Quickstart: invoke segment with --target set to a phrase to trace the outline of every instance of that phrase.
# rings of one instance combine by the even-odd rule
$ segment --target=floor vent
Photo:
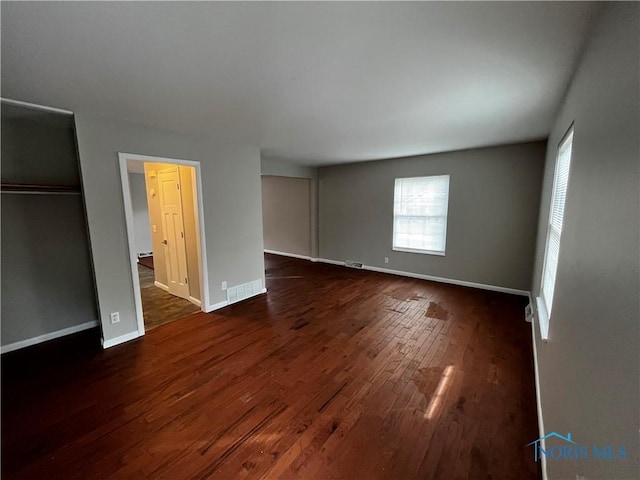
[[[254,281],[227,288],[227,298],[228,304],[230,304],[238,302],[261,293],[263,288],[261,279],[259,279]]]
[[[353,268],[363,269],[363,264],[364,263],[347,260],[346,262],[345,260],[345,266]]]

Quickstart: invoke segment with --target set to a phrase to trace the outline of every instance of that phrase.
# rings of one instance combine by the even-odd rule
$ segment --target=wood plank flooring
[[[147,331],[170,322],[180,319],[197,312],[201,312],[201,308],[189,301],[173,295],[161,289],[154,284],[155,280],[154,270],[142,265],[139,262],[137,266],[140,283],[145,327]]]
[[[154,257],[152,256],[149,256],[145,257],[139,257],[138,259],[138,263],[152,270],[154,269]]]
[[[537,437],[530,327],[523,319],[524,298],[267,255],[267,293],[207,315],[202,313],[156,328],[141,339],[101,352],[91,332],[5,355],[2,359],[2,472],[5,479],[145,478],[428,479],[536,479],[541,477],[527,444]]]

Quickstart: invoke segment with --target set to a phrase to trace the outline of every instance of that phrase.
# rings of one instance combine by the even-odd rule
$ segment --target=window
[[[558,148],[554,176],[547,236],[541,287],[541,295],[537,302],[542,338],[546,339],[548,335],[548,326],[552,308],[560,248],[564,213],[572,150],[573,127],[571,127],[560,143]]]
[[[394,204],[393,242],[393,250],[405,251],[417,253],[444,255],[445,251],[449,187],[449,175],[408,178],[399,178],[395,179]]]

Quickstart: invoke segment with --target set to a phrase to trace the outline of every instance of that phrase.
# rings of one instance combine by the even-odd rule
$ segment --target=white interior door
[[[158,171],[158,184],[164,241],[164,245],[169,293],[187,299],[189,295],[187,266],[183,216],[179,177],[179,169],[175,167]]]

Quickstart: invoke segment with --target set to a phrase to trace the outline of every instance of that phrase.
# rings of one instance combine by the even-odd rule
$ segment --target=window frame
[[[545,249],[541,274],[539,294],[536,298],[536,303],[542,340],[548,340],[549,325],[551,318],[551,312],[555,295],[558,266],[557,263],[553,278],[553,289],[551,293],[550,305],[547,305],[547,300],[544,294],[546,271],[548,262],[549,246],[553,227],[552,223],[555,198],[558,184],[558,178],[560,163],[560,154],[566,141],[570,138],[570,145],[571,153],[569,154],[564,201],[564,206],[562,212],[562,221],[558,236],[558,262],[560,257],[560,253],[562,249],[562,235],[564,228],[566,208],[566,201],[568,194],[573,156],[574,138],[574,122],[572,122],[561,138],[557,146],[556,151],[552,187],[550,199],[549,212],[546,223],[547,229],[545,240]]]
[[[392,224],[392,250],[400,252],[440,256],[446,256],[446,248],[448,224],[449,202],[450,194],[451,178],[451,174],[434,174],[432,175],[424,175],[408,177],[395,177],[394,182],[393,207]],[[395,210],[396,198],[396,185],[399,180],[407,180],[416,179],[431,178],[434,177],[447,177],[447,192],[444,229],[443,246],[443,250],[430,250],[396,246],[395,244],[396,216]]]

